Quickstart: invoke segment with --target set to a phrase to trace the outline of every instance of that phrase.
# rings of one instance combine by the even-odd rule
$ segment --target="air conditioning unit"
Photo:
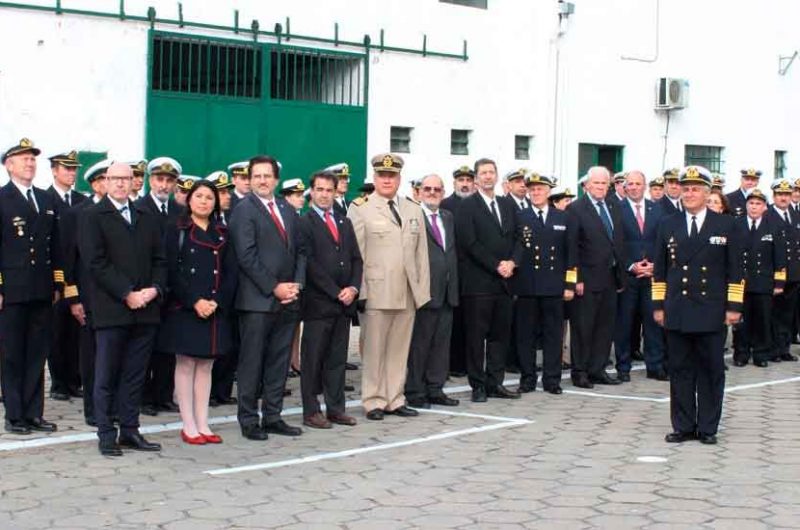
[[[686,79],[663,77],[658,79],[656,87],[656,99],[655,106],[656,110],[664,110],[681,109],[688,106],[689,88],[689,83]]]

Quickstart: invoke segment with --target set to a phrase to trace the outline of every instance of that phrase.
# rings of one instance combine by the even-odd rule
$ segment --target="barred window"
[[[412,128],[406,127],[392,126],[390,129],[390,148],[392,152],[399,153],[410,153],[411,135]]]
[[[281,49],[271,51],[271,81],[270,94],[272,99],[314,102],[335,105],[364,107],[364,78],[363,57],[328,54],[315,50]]]
[[[722,157],[723,153],[723,147],[715,146],[685,145],[685,165],[700,165],[715,173],[724,173],[723,168],[724,162]]]
[[[469,142],[470,130],[451,129],[451,154],[456,155],[469,155]]]
[[[532,137],[524,135],[515,135],[515,159],[520,160],[530,160],[530,146]]]
[[[785,176],[786,164],[786,151],[776,150],[774,153],[774,178],[777,179],[783,178]]]
[[[261,97],[262,73],[262,51],[260,47],[242,43],[223,43],[195,37],[179,37],[158,35],[153,38],[151,76],[151,87],[153,91],[225,96],[256,99]]]

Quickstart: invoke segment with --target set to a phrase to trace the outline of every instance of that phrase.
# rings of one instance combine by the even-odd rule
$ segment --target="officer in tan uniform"
[[[399,156],[391,154],[379,154],[372,159],[375,191],[365,199],[356,199],[348,211],[364,263],[364,277],[358,298],[366,306],[361,323],[364,330],[362,401],[368,420],[382,420],[386,413],[405,417],[418,415],[417,411],[406,406],[404,391],[408,355],[416,310],[430,300],[430,281],[427,242],[423,212],[419,206],[409,199],[396,195],[401,181],[400,173],[404,163]]]

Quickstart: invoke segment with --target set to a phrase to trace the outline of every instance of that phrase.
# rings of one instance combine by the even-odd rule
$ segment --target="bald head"
[[[125,203],[128,199],[131,190],[133,173],[129,163],[114,162],[109,167],[106,173],[107,193],[111,198],[120,203]]]
[[[636,203],[640,202],[644,196],[645,186],[645,177],[642,171],[638,170],[632,170],[627,173],[625,181],[627,195]]]

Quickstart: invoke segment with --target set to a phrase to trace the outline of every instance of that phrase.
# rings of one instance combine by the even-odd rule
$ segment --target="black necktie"
[[[609,238],[613,240],[613,231],[610,219],[606,211],[602,201],[597,201],[596,203],[602,223],[604,226]]]
[[[791,222],[789,218],[788,211],[784,211],[783,213],[784,215],[784,219],[787,224],[791,224]]]
[[[498,224],[502,227],[502,223],[498,214],[494,200],[493,199],[490,203],[490,209],[493,216],[496,220]]]
[[[753,219],[751,221],[751,229],[750,227],[751,234],[754,234],[756,230],[756,221],[757,220]]]
[[[163,216],[167,216],[167,210],[166,203],[162,203],[161,206],[161,213]]]
[[[26,194],[27,196],[27,200],[29,204],[34,211],[38,213],[38,209],[35,201],[33,195],[32,189],[28,189]]]
[[[64,196],[64,201],[69,208],[71,205],[71,196],[69,192],[66,192]]]
[[[537,210],[538,219],[542,226],[544,226],[545,222],[544,223],[543,211],[540,209]]]
[[[390,209],[398,225],[398,226],[402,227],[402,221],[398,211],[397,211],[394,200],[389,200],[388,203]]]
[[[691,219],[690,237],[696,237],[698,234],[698,229],[696,221],[696,216],[692,216]]]

